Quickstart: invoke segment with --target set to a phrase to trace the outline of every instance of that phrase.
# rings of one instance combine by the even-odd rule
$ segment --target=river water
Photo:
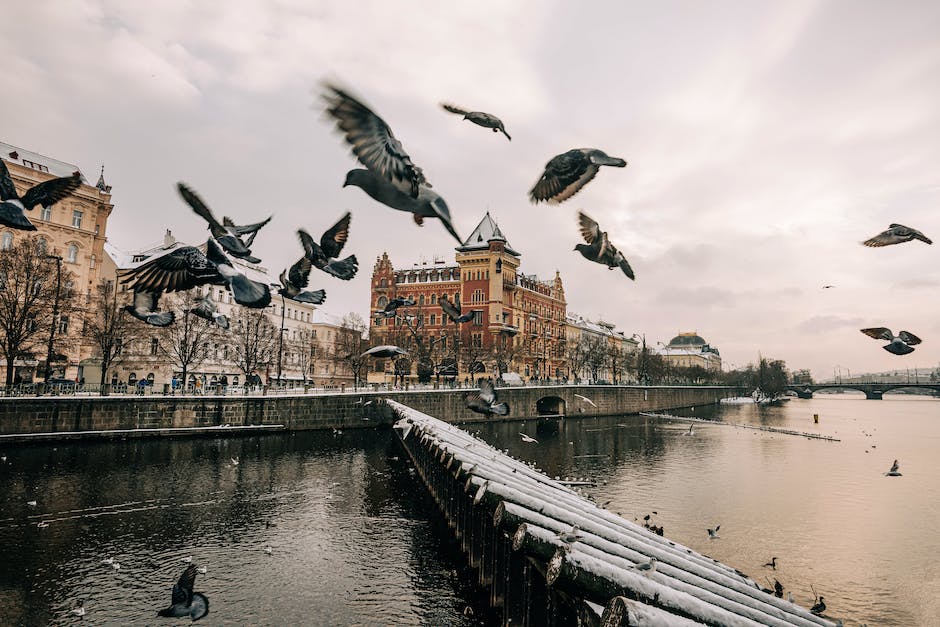
[[[472,625],[486,622],[485,608],[466,580],[433,508],[388,430],[348,430],[343,433],[307,432],[234,438],[67,443],[0,448],[0,554],[0,625],[73,624],[80,620],[70,612],[80,598],[93,623],[154,624],[187,557],[208,571],[197,576],[196,589],[210,598],[209,624],[369,625],[374,624]],[[789,402],[777,409],[746,405],[697,408],[674,412],[719,421],[695,426],[694,436],[683,423],[634,416],[564,421],[557,433],[536,434],[536,421],[471,425],[482,437],[555,475],[590,479],[598,483],[586,493],[630,519],[648,514],[668,537],[740,569],[764,584],[776,577],[804,605],[812,604],[814,590],[825,597],[829,614],[851,625],[940,625],[940,456],[940,400],[890,395],[880,402],[845,393]],[[840,443],[738,428],[729,423],[774,426],[834,436]],[[884,477],[894,458],[899,459],[903,477]],[[710,540],[705,529],[721,523],[720,539]],[[539,437],[540,444],[523,444],[519,431]],[[776,555],[777,571],[761,567]],[[120,570],[101,562],[108,557],[120,562]]]

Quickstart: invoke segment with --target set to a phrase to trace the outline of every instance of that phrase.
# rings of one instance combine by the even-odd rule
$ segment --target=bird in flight
[[[822,289],[831,289],[835,287],[835,285],[828,284],[823,286]]]
[[[68,177],[59,177],[37,184],[25,192],[21,198],[17,192],[4,160],[0,158],[0,224],[16,229],[33,231],[37,229],[26,217],[23,211],[31,211],[37,204],[44,207],[49,207],[68,196],[81,185],[81,174],[77,171]]]
[[[777,557],[772,557],[770,562],[764,564],[763,566],[773,568],[771,569],[776,570],[776,563]]]
[[[586,259],[607,266],[610,270],[619,267],[628,278],[635,280],[634,272],[623,255],[609,240],[606,232],[601,231],[598,223],[582,212],[578,212],[579,225],[582,236],[587,243],[576,245],[575,250],[581,253]]]
[[[627,162],[620,158],[609,156],[601,150],[586,148],[570,150],[552,158],[546,165],[543,173],[529,193],[530,199],[534,204],[545,200],[550,204],[556,204],[564,201],[574,195],[595,177],[601,166],[626,167]]]
[[[487,415],[492,414],[505,416],[509,414],[510,408],[507,402],[497,403],[495,390],[493,384],[486,380],[481,380],[479,383],[479,391],[475,392],[470,392],[465,395],[465,401],[467,408],[477,413]]]
[[[538,440],[524,433],[520,432],[519,434],[524,442],[527,443],[539,443]]]
[[[578,394],[574,394],[575,397],[588,404],[596,408],[597,406],[591,399],[585,396]]]
[[[459,302],[455,301],[451,302],[445,295],[441,295],[438,302],[445,314],[454,322],[458,324],[464,323],[472,320],[476,312],[481,310],[473,310],[463,313]]]
[[[497,117],[487,113],[475,111],[468,111],[447,103],[441,103],[441,107],[445,110],[451,113],[463,116],[463,119],[468,120],[477,125],[486,128],[490,128],[494,133],[501,132],[511,141],[511,138],[505,129],[502,121]]]
[[[209,613],[209,600],[204,594],[194,591],[194,585],[197,573],[197,567],[189,563],[177,582],[172,588],[171,605],[159,611],[157,616],[179,618],[189,616],[194,621],[201,619]]]
[[[886,476],[903,476],[899,471],[899,463],[897,459],[895,459],[890,469],[886,474]]]
[[[869,239],[863,242],[863,245],[870,247],[880,247],[904,243],[916,239],[932,245],[932,241],[921,232],[915,229],[899,224],[891,224],[888,229]]]
[[[912,347],[923,342],[920,338],[909,332],[905,331],[899,331],[896,337],[888,328],[882,327],[861,329],[861,332],[874,339],[880,339],[890,342],[882,348],[896,355],[903,355],[908,354],[914,351]]]
[[[219,223],[212,213],[208,206],[191,188],[181,182],[177,185],[180,194],[194,212],[206,221],[211,235],[228,253],[249,263],[261,263],[260,259],[252,256],[250,246],[259,230],[271,221],[271,216],[258,223],[242,226],[236,225],[229,217],[223,217],[223,222]],[[247,242],[241,239],[246,235],[250,236]]]
[[[720,528],[720,524],[713,529],[710,528],[706,530],[710,539],[718,539],[721,537],[717,534]]]
[[[361,354],[360,357],[364,357],[369,356],[377,358],[389,358],[401,355],[408,355],[407,351],[397,346],[391,345],[380,345],[371,348]]]
[[[351,219],[351,214],[347,212],[335,224],[322,235],[319,245],[303,228],[298,231],[306,256],[315,267],[342,280],[349,280],[354,277],[358,269],[358,262],[354,254],[342,260],[337,259],[343,248],[348,238]]]

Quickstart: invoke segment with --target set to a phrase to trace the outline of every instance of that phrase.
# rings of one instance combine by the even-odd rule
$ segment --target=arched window
[[[13,237],[12,233],[8,232],[4,232],[0,238],[0,247],[3,250],[8,250],[12,248],[13,242]]]
[[[78,246],[74,244],[69,244],[67,251],[67,261],[71,263],[76,263],[78,255]]]
[[[46,239],[42,237],[38,237],[36,241],[36,246],[38,251],[40,255],[44,255],[47,253],[48,245]]]
[[[431,297],[431,303],[432,305],[437,304],[437,296],[436,294],[432,294]]]
[[[380,287],[384,287],[383,288],[388,286],[388,282],[386,278],[382,278],[380,281]]]
[[[44,206],[41,210],[40,218],[45,221],[51,221],[51,213],[52,211],[51,206]]]
[[[384,296],[380,296],[377,302],[377,306],[384,309],[384,308],[388,303],[388,299]]]
[[[424,305],[425,303],[425,297],[422,293],[422,295],[419,295],[419,305]]]
[[[149,372],[147,376],[148,385],[153,385],[155,378],[155,376],[153,372]]]
[[[137,377],[136,373],[132,372],[128,375],[128,381],[127,381],[129,386],[133,386],[135,385],[137,381]]]

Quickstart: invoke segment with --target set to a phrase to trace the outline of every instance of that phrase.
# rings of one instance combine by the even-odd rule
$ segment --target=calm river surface
[[[70,610],[80,598],[85,601],[87,622],[119,624],[158,624],[155,611],[165,606],[187,555],[208,572],[198,575],[196,589],[211,598],[207,624],[275,624],[320,625],[377,624],[470,625],[484,622],[484,609],[462,577],[432,508],[388,431],[348,430],[344,433],[297,433],[225,439],[156,440],[3,447],[0,468],[0,625],[79,623]],[[471,425],[482,437],[554,475],[590,478],[600,483],[588,493],[630,519],[656,511],[651,521],[664,526],[666,536],[740,569],[765,584],[764,575],[775,577],[804,605],[812,601],[811,585],[827,599],[828,613],[853,625],[940,625],[940,400],[892,395],[879,402],[848,394],[791,401],[779,409],[748,406],[701,407],[680,413],[724,421],[776,426],[836,436],[838,443],[709,424],[696,425],[693,437],[683,424],[641,417],[566,420],[556,435],[535,434],[536,422]],[[902,478],[883,477],[895,457],[900,460]],[[720,539],[710,541],[704,529],[721,523]],[[520,430],[537,436],[540,444],[522,444]],[[760,566],[776,555],[777,572]],[[110,557],[122,564],[119,571],[101,561]]]

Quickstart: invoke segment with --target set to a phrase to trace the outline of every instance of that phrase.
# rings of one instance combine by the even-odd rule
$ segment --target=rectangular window
[[[472,342],[472,346],[478,348],[482,347],[482,333],[474,333],[471,338]]]
[[[483,323],[483,311],[478,310],[474,311],[473,320],[473,325],[477,326],[481,326]]]
[[[81,210],[73,210],[72,222],[72,226],[76,228],[81,228],[83,213]]]
[[[430,314],[430,325],[436,325],[436,314]]]
[[[51,207],[47,207],[43,206],[41,210],[40,218],[44,221],[51,221],[51,215],[52,211]]]
[[[159,342],[157,337],[151,338],[150,351],[150,355],[158,355]]]
[[[67,334],[68,330],[69,320],[68,316],[61,316],[59,322],[59,333],[63,334]]]

